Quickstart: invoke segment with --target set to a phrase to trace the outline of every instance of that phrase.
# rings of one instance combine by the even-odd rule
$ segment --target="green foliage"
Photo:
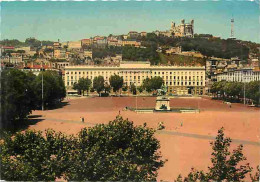
[[[150,78],[147,78],[143,80],[143,82],[142,86],[146,91],[146,92],[150,93],[152,91],[151,80]]]
[[[245,175],[252,170],[248,163],[244,165],[238,166],[239,163],[246,160],[246,156],[245,158],[242,152],[243,146],[244,145],[239,145],[237,149],[233,150],[232,155],[229,151],[229,148],[231,143],[231,139],[229,138],[225,138],[224,135],[224,130],[222,127],[218,132],[218,134],[215,141],[210,143],[212,144],[211,145],[213,150],[211,161],[212,165],[209,169],[209,178],[218,181],[224,180],[233,181],[239,181],[245,178]]]
[[[142,39],[142,45],[146,46],[155,47],[160,46],[169,47],[182,46],[182,50],[185,51],[191,51],[193,50],[201,52],[205,56],[209,57],[213,56],[223,58],[229,58],[238,56],[241,59],[246,59],[248,58],[249,48],[247,47],[253,47],[255,48],[256,46],[252,44],[247,45],[245,42],[241,41],[232,40],[216,39],[212,37],[209,35],[195,36],[195,38],[178,38],[162,36],[163,35],[157,36],[156,34],[152,33],[151,34],[147,34],[147,37]]]
[[[97,76],[99,77],[95,77],[93,81],[93,85],[94,91],[95,89],[100,96],[100,92],[104,90],[105,87],[104,82],[104,77],[102,76]]]
[[[208,173],[204,173],[203,171],[198,171],[192,168],[192,170],[184,180],[185,181],[224,181],[222,180],[229,181],[241,181],[245,178],[246,174],[252,171],[252,169],[249,165],[248,163],[244,165],[238,165],[242,162],[246,160],[246,156],[245,158],[242,152],[243,146],[244,145],[239,145],[236,150],[235,148],[232,153],[229,150],[230,145],[232,140],[229,138],[224,136],[224,130],[222,127],[219,131],[218,129],[218,134],[214,142],[209,143],[212,147],[213,152],[212,153],[212,159],[211,157],[212,166],[208,167]],[[182,180],[179,177],[178,181]]]
[[[5,39],[1,41],[0,40],[0,44],[4,46],[10,46],[17,47],[15,46],[20,47],[25,46],[25,43],[23,42],[18,41],[20,40],[15,39],[11,40]]]
[[[260,81],[254,81],[247,83],[245,86],[246,93],[246,97],[250,99],[255,103],[259,105],[260,103]]]
[[[130,86],[130,91],[134,94],[132,95],[136,95],[137,89],[135,85],[135,84],[132,83]]]
[[[35,92],[37,97],[37,102],[38,106],[40,106],[42,101],[42,74],[43,76],[43,98],[44,106],[52,106],[59,102],[66,96],[66,92],[64,83],[61,76],[55,71],[51,71],[47,70],[49,71],[42,72],[38,75],[34,81],[35,88]]]
[[[233,100],[237,100],[239,101],[244,95],[243,96],[244,87],[244,83],[240,82],[233,82],[222,81],[218,82],[214,82],[211,88],[211,93],[218,96],[219,93],[223,99],[233,101]],[[255,104],[259,104],[260,92],[260,82],[258,81],[252,81],[248,83],[245,83],[246,98],[251,99]]]
[[[109,93],[111,90],[111,86],[109,84],[105,83],[104,88],[105,93]]]
[[[41,45],[42,44],[44,46],[52,46],[53,44],[53,42],[51,41],[40,41],[34,38],[28,38],[24,41],[26,42],[22,42],[16,39],[11,40],[7,39],[5,39],[1,41],[0,42],[1,45],[6,46],[20,47],[27,46],[37,47]]]
[[[35,76],[31,73],[27,74],[19,70],[13,69],[8,69],[10,70],[6,70],[2,71],[1,76],[1,127],[15,128],[15,120],[20,119],[24,119],[27,115],[31,113],[32,109],[34,109],[35,105],[34,100],[35,99],[34,88],[32,84],[32,82],[35,78]]]
[[[124,60],[137,61],[150,61],[151,64],[158,64],[159,60],[159,56],[157,52],[156,53],[156,48],[146,47],[148,48],[140,48],[129,46],[125,46],[123,49],[123,58]]]
[[[140,87],[137,87],[137,89],[139,92],[140,93],[144,92],[143,91],[143,87],[142,86],[138,86]]]
[[[142,87],[148,92],[151,93],[149,92],[154,91],[161,88],[163,84],[164,83],[162,78],[158,76],[156,76],[152,78],[150,79],[151,78],[147,78],[144,80],[143,81]]]
[[[111,77],[109,79],[110,84],[112,87],[114,92],[117,92],[121,87],[122,89],[123,83],[123,79],[122,75],[121,77],[118,75],[111,75]]]
[[[79,93],[83,93],[83,97],[84,95],[84,91],[89,91],[90,87],[92,83],[92,81],[90,79],[86,78],[80,78],[78,81],[78,83],[76,83],[73,85],[73,89],[78,90]]]
[[[68,137],[60,133],[55,132],[51,130],[47,130],[44,135],[40,132],[28,130],[27,131],[15,134],[15,136],[7,135],[4,140],[1,144],[1,152],[0,156],[1,162],[1,179],[12,181],[53,181],[57,178],[61,177],[70,164],[68,152],[69,153],[75,149],[75,145],[76,141],[73,137]]]
[[[98,181],[102,180],[111,181],[127,180],[134,181],[140,181],[155,180],[157,175],[157,170],[162,167],[164,162],[160,158],[161,156],[156,152],[159,148],[159,141],[153,137],[155,131],[141,126],[135,127],[133,123],[118,116],[114,121],[110,121],[108,125],[101,124],[89,129],[83,129],[78,136],[78,146],[73,156],[75,163],[70,167],[66,176],[66,179],[71,180]]]
[[[250,174],[250,179],[251,177],[252,182],[259,182],[260,178],[260,166],[258,165],[256,169],[257,170],[255,174]]]
[[[69,181],[155,181],[157,176],[157,170],[165,164],[161,159],[161,155],[158,151],[160,147],[159,141],[154,136],[155,130],[142,126],[134,126],[132,121],[125,120],[119,116],[114,120],[106,124],[99,124],[92,128],[83,128],[76,137],[72,136],[66,136],[61,133],[57,133],[51,130],[45,131],[44,136],[41,132],[29,131],[18,133],[13,136],[7,135],[0,144],[2,150],[0,155],[1,163],[1,177],[3,180],[42,181],[53,181],[58,178],[62,178]]]
[[[126,85],[125,84],[122,88],[122,89],[124,92],[128,90],[128,86]]]

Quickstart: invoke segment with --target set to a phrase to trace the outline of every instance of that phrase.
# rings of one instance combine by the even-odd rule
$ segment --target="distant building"
[[[87,78],[91,79],[93,84],[93,78],[99,76],[103,76],[106,83],[109,83],[110,76],[115,74],[123,77],[125,85],[129,86],[132,84],[139,86],[143,83],[143,79],[150,78],[157,76],[163,78],[165,84],[168,88],[168,93],[171,93],[181,95],[191,94],[198,95],[204,94],[205,90],[205,67],[203,66],[198,67],[182,66],[151,66],[149,62],[121,62],[119,66],[71,66],[65,67],[65,85],[69,93],[71,91],[74,83],[77,83],[80,78]]]
[[[176,37],[189,37],[193,38],[194,36],[194,20],[190,20],[192,21],[189,23],[185,23],[185,19],[181,20],[181,24],[177,26],[176,26],[175,22],[173,22],[171,23],[171,27],[170,31],[173,36]]]
[[[147,32],[141,32],[140,35],[146,37],[147,36]]]
[[[68,48],[71,49],[81,49],[82,45],[81,46],[81,41],[69,41],[68,44]]]
[[[84,56],[85,58],[89,58],[92,59],[92,51],[84,50]]]
[[[179,47],[172,47],[167,50],[166,49],[166,54],[168,54],[181,53],[182,51],[181,46],[177,46]]]
[[[82,39],[81,41],[83,47],[83,45],[87,45],[88,46],[93,44],[93,40],[91,39]]]
[[[139,35],[139,33],[135,31],[131,31],[128,33],[128,37],[131,39],[134,39],[138,37]]]
[[[131,46],[140,47],[141,46],[141,42],[139,42],[135,40],[127,39],[128,40],[123,40],[122,43],[123,46]]]
[[[259,68],[240,68],[242,69],[238,69],[230,70],[220,73],[217,74],[217,81],[222,81],[239,82],[245,82],[256,81],[260,81],[260,72]]]

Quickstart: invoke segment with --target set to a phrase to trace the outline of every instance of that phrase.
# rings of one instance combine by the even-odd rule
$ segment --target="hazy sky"
[[[231,27],[230,20],[233,14],[235,21],[235,36],[239,39],[260,42],[259,9],[259,3],[247,1],[182,1],[138,2],[131,1],[125,2],[93,2],[88,1],[83,2],[1,2],[1,39],[18,39],[22,41],[29,37],[34,37],[41,40],[55,40],[59,39],[63,41],[78,40],[96,35],[125,34],[132,30],[150,32],[156,30],[166,30],[170,28],[171,20],[179,24],[181,19],[188,21],[194,18],[195,24],[195,33],[207,33],[226,38],[230,36]]]

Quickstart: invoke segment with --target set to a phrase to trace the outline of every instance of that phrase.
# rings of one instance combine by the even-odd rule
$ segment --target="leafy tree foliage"
[[[29,73],[27,74],[19,70],[13,69],[9,69],[11,70],[6,70],[2,71],[1,76],[1,126],[4,127],[15,127],[15,125],[14,121],[17,119],[24,119],[27,115],[31,113],[31,111],[34,107],[34,100],[35,96],[33,92],[34,88],[32,84],[32,80],[34,80],[34,75],[33,75]]]
[[[212,159],[211,157],[212,166],[208,167],[208,172],[206,173],[203,171],[199,171],[193,168],[192,169],[188,176],[184,178],[184,181],[224,181],[222,180],[231,181],[241,181],[245,178],[246,174],[252,171],[252,169],[249,165],[249,163],[242,165],[239,166],[240,163],[246,160],[246,157],[242,154],[243,145],[239,145],[236,150],[235,148],[232,153],[229,150],[230,145],[232,140],[229,138],[224,136],[224,130],[222,127],[219,131],[218,129],[218,134],[214,142],[209,143],[212,147],[213,152],[212,153]],[[182,177],[180,176],[179,176],[176,181],[182,181]]]
[[[130,86],[130,91],[134,94],[132,95],[136,95],[137,89],[134,83],[133,82]]]
[[[146,91],[146,92],[150,93],[152,91],[151,80],[150,78],[147,78],[143,80],[143,82],[142,86]]]
[[[123,83],[123,79],[122,75],[121,77],[118,75],[111,75],[111,77],[109,79],[110,84],[112,87],[114,92],[117,92],[121,87],[122,89]]]
[[[82,93],[84,97],[84,91],[87,91],[88,92],[92,83],[92,82],[90,79],[86,78],[80,78],[77,84],[76,82],[73,86],[73,89],[78,90],[78,92],[81,94]]]
[[[140,87],[137,87],[137,89],[139,92],[140,93],[144,92],[143,91],[143,87],[142,86],[138,86]]]
[[[105,87],[104,82],[104,77],[102,76],[97,76],[99,77],[95,77],[93,81],[93,85],[94,91],[95,89],[100,96],[100,92],[104,90]]]
[[[41,72],[37,77],[31,72],[26,73],[16,69],[7,69],[2,71],[1,76],[1,127],[7,127],[16,128],[15,122],[22,120],[35,109],[41,105],[42,101],[42,85]],[[44,87],[44,101],[45,105],[51,105],[65,97],[66,93],[65,88],[63,81],[61,77],[57,72],[51,71],[47,71],[43,73]]]
[[[92,128],[83,128],[77,136],[69,136],[49,130],[45,131],[44,136],[41,132],[29,131],[18,133],[13,136],[7,135],[0,144],[2,150],[0,155],[1,163],[1,178],[5,180],[40,181],[53,181],[58,178],[62,178],[71,181],[117,181],[121,180],[126,181],[155,181],[157,176],[158,169],[163,166],[165,161],[161,160],[161,156],[158,151],[160,147],[159,141],[154,136],[155,130],[142,126],[134,126],[132,121],[125,120],[119,116],[114,120],[106,124],[99,124]]]
[[[76,140],[72,137],[68,137],[61,133],[53,132],[55,131],[49,130],[45,131],[44,135],[40,132],[28,130],[27,131],[15,134],[15,136],[9,135],[5,136],[4,140],[1,144],[1,152],[0,156],[1,162],[1,179],[12,181],[53,181],[57,178],[61,177],[70,164],[69,157],[67,154],[71,151],[75,150],[75,144]]]
[[[250,174],[250,179],[251,177],[252,182],[256,182],[260,181],[260,166],[258,165],[256,169],[257,170],[255,174]]]
[[[48,106],[52,106],[61,101],[66,95],[66,91],[64,83],[61,76],[55,71],[48,71],[50,70],[42,72],[36,77],[36,78],[34,81],[35,88],[35,92],[37,97],[38,104],[40,107],[42,100],[42,74],[43,76],[43,102],[45,107]]]
[[[211,88],[211,93],[212,93],[218,97],[218,95],[220,95],[222,99],[232,101],[236,100],[238,101],[244,96],[243,91],[244,93],[244,83],[240,82],[233,82],[221,81],[219,82],[214,82],[214,83]],[[260,82],[258,81],[251,81],[253,82],[245,83],[246,98],[252,100],[255,104],[259,104],[260,92]]]
[[[215,56],[215,57],[226,58],[236,57],[237,56],[242,59],[246,59],[248,58],[249,48],[253,47],[257,47],[255,45],[251,44],[247,44],[242,41],[233,40],[215,39],[215,38],[208,35],[204,35],[200,36],[200,35],[195,36],[195,38],[179,38],[162,36],[162,35],[157,36],[157,35],[153,33],[149,33],[148,32],[147,37],[142,38],[142,43],[144,46],[148,46],[152,47],[158,46],[158,45],[162,47],[181,46],[183,51],[191,51],[193,50],[201,52],[204,55],[208,57]]]
[[[154,90],[160,89],[163,84],[163,79],[161,78],[162,77],[156,76],[154,77],[150,79],[151,78],[146,78],[143,82],[142,86],[147,92],[156,91]]]

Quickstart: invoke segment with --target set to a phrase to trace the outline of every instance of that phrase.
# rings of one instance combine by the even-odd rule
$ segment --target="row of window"
[[[198,80],[204,81],[203,80],[203,76],[199,77],[200,76],[194,77],[196,76],[190,77],[192,76],[186,77],[188,76],[164,76],[163,78],[167,80],[170,79],[170,80],[172,79],[177,80],[175,79],[180,80],[195,80],[196,77],[197,79]],[[141,78],[144,79],[145,77],[145,76],[132,76],[134,77],[130,76],[129,75],[129,79],[132,79],[132,77],[135,81],[136,79],[140,80]],[[77,81],[77,76],[73,77],[75,76],[70,76],[71,79],[74,79],[74,77]],[[124,80],[127,80],[128,78],[128,76],[126,76],[125,75]],[[88,77],[89,76],[85,77],[88,78],[92,79],[93,78],[92,76]],[[69,76],[67,76],[68,81],[69,80]],[[108,77],[105,77],[105,79],[108,79]],[[146,76],[146,78],[148,78],[148,76]],[[80,76],[79,77],[80,79]]]
[[[170,86],[203,86],[203,82],[182,82],[176,81],[178,82],[165,82],[165,85]],[[78,83],[76,82],[70,81],[72,82],[67,81],[67,85],[66,86],[73,86],[74,83]],[[124,82],[128,85],[132,85],[130,84],[135,83],[135,82],[131,80],[129,81]],[[140,81],[138,83],[140,86]],[[70,84],[71,82],[71,85]]]
[[[182,74],[188,75],[186,74],[192,75],[190,74],[195,74],[199,75],[199,74],[203,75],[204,72],[152,72],[154,75],[162,75],[166,74],[167,75],[169,73],[171,75],[179,74],[184,75]],[[114,71],[110,72],[106,71],[107,72],[101,71],[103,72],[97,71],[92,71],[86,72],[82,71],[82,74],[105,74],[103,73],[108,74],[115,74],[118,72]],[[141,72],[133,71],[123,71],[119,73],[131,74],[134,73],[132,74],[148,73],[146,74],[151,73],[151,72],[147,71],[139,71]],[[75,71],[76,72],[70,71],[72,72],[66,72],[66,74],[81,74],[80,70],[79,72]]]

